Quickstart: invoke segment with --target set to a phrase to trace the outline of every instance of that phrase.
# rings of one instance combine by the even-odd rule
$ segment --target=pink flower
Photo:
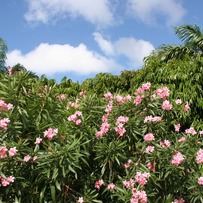
[[[83,197],[79,197],[78,201],[76,202],[80,203],[84,203],[84,201]]]
[[[81,124],[82,120],[79,118],[82,116],[82,112],[80,111],[76,111],[74,114],[68,117],[68,121],[72,121],[73,122],[77,125]]]
[[[0,120],[0,127],[6,130],[8,128],[8,124],[10,121],[10,119],[8,118],[4,118]]]
[[[193,127],[190,128],[185,130],[185,133],[188,134],[195,135],[197,133],[194,129]]]
[[[44,137],[47,137],[49,139],[47,140],[52,140],[54,136],[56,136],[58,133],[58,129],[49,128],[48,130],[44,131]]]
[[[131,101],[131,97],[132,96],[128,95],[123,98],[124,102],[126,102]]]
[[[139,104],[142,102],[142,97],[139,95],[138,94],[134,100],[134,104],[138,105]]]
[[[181,199],[176,199],[171,203],[185,203],[185,201],[182,197]]]
[[[144,141],[146,142],[150,142],[154,140],[154,136],[153,133],[147,133],[144,137]]]
[[[202,135],[203,135],[203,131],[199,131],[199,134]]]
[[[1,183],[3,187],[5,187],[9,185],[9,181],[8,183],[7,179],[1,178]]]
[[[173,157],[173,161],[172,159],[171,163],[176,166],[180,165],[183,161],[184,159],[183,155],[179,152],[177,152]]]
[[[178,141],[179,142],[183,142],[187,139],[185,137],[181,137]]]
[[[198,179],[198,183],[199,185],[203,185],[203,177],[199,177]]]
[[[32,158],[28,155],[24,156],[24,160],[23,158],[24,162],[27,162]]]
[[[12,67],[9,67],[8,72],[10,76],[12,73]]]
[[[182,104],[182,100],[180,99],[178,99],[174,102],[177,104]]]
[[[160,141],[160,146],[164,148],[167,147],[165,148],[169,148],[171,144],[169,140],[163,140],[165,141]]]
[[[68,107],[77,108],[78,106],[77,102],[69,102],[68,105],[67,110],[68,108]]]
[[[143,91],[149,91],[151,87],[151,83],[150,82],[146,82],[148,83],[143,84],[141,88]]]
[[[179,124],[175,124],[174,127],[176,132],[179,132],[181,127],[181,125]]]
[[[196,156],[196,160],[197,164],[199,164],[203,163],[203,150],[201,149],[197,151]]]
[[[136,174],[135,179],[138,184],[143,186],[144,185],[147,183],[147,179],[150,177],[150,173],[145,173],[147,172],[142,173],[140,172],[136,172]]]
[[[124,168],[126,169],[130,167],[130,165],[132,162],[132,160],[130,158],[127,162],[127,163],[124,164]]]
[[[106,107],[105,111],[108,115],[112,110],[113,106],[113,102],[111,101],[109,101],[108,105]]]
[[[36,139],[35,144],[40,144],[42,140],[43,139],[39,137],[37,138]]]
[[[171,110],[173,106],[171,105],[173,104],[169,104],[171,103],[167,100],[164,100],[162,104],[162,108],[163,110],[167,110],[167,111]]]
[[[86,91],[84,90],[80,92],[79,95],[82,96],[86,95]]]
[[[152,153],[154,150],[154,146],[147,146],[145,150],[146,153]]]
[[[10,176],[5,179],[10,183],[10,182],[14,182],[15,178],[16,177]]]
[[[6,158],[7,156],[7,151],[8,151],[7,147],[3,146],[1,147],[0,148],[0,158]]]
[[[116,189],[116,188],[115,184],[111,183],[109,183],[107,187],[108,190],[112,189]]]
[[[162,121],[162,117],[161,116],[157,116],[153,117],[150,115],[151,116],[146,116],[144,120],[144,123],[157,122],[158,122]]]
[[[161,98],[164,100],[166,99],[167,96],[168,98],[170,91],[168,88],[169,87],[163,86],[165,87],[156,90],[156,94]]]
[[[124,103],[124,100],[122,96],[120,95],[116,95],[115,98],[120,105]]]
[[[146,166],[147,166],[147,168],[153,171],[154,173],[155,171],[155,164],[154,164],[150,162],[148,162]]]
[[[33,159],[34,162],[38,160],[38,157],[36,156],[34,156]]]
[[[186,101],[186,103],[183,110],[185,111],[183,112],[187,112],[190,108],[188,101]]]
[[[147,195],[145,191],[143,190],[139,191],[135,191],[137,190],[133,188],[132,190],[133,196],[130,200],[130,203],[147,203]]]
[[[11,157],[16,155],[18,151],[16,148],[17,147],[12,147],[14,148],[10,148],[8,153],[9,153],[10,158]]]
[[[124,180],[123,182],[123,186],[128,189],[132,187],[134,187],[135,182],[134,179],[131,178],[129,181]]]
[[[112,96],[111,92],[108,92],[104,94],[105,99],[108,100],[112,100],[113,98],[113,94]]]
[[[104,185],[104,181],[103,180],[99,180],[95,182],[95,187],[99,190],[102,185]]]
[[[121,137],[125,134],[126,130],[125,128],[121,127],[116,127],[115,130]]]

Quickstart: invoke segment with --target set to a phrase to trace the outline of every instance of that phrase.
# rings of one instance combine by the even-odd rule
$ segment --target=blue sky
[[[58,81],[65,76],[75,81],[83,82],[86,78],[94,77],[97,73],[106,72],[114,74],[118,74],[124,70],[135,70],[142,67],[142,61],[144,57],[150,54],[152,50],[163,44],[176,44],[181,43],[174,33],[174,27],[184,24],[196,24],[203,29],[203,0],[197,0],[193,1],[189,0],[0,0],[0,37],[6,41],[8,48],[6,66],[12,66],[19,63],[39,75],[46,74],[48,78],[54,78]]]

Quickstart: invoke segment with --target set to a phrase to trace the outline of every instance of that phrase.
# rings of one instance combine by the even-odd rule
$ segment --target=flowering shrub
[[[107,92],[102,99],[95,95],[89,95],[87,91],[79,92],[76,97],[71,97],[61,91],[51,81],[31,80],[26,73],[16,77],[8,74],[3,80],[5,85],[0,85],[2,89],[0,93],[0,192],[0,202],[31,202],[35,203],[52,202],[76,202],[83,203],[96,202],[138,203],[175,202],[201,202],[203,193],[203,149],[202,136],[203,132],[200,126],[192,123],[182,125],[190,115],[190,104],[181,97],[173,101],[170,97],[170,90],[166,86],[153,89],[153,85],[146,83],[136,90],[133,95],[114,94]]]

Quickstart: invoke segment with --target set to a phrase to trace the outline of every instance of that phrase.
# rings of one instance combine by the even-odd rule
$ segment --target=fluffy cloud
[[[156,23],[158,17],[166,18],[166,22],[168,26],[172,26],[180,22],[186,13],[186,11],[182,5],[181,6],[180,0],[128,0],[128,8],[131,14],[142,21],[142,22],[150,24],[155,23]]]
[[[39,74],[54,75],[52,74],[58,73],[71,72],[82,75],[85,75],[93,73],[105,72],[109,72],[117,70],[118,71],[121,67],[112,60],[98,54],[98,53],[88,50],[86,46],[83,43],[76,47],[71,46],[68,44],[63,45],[42,43],[32,51],[24,55],[21,51],[17,50],[12,51],[7,54],[7,60],[6,62],[8,66],[12,66],[18,63],[24,65],[27,69]]]
[[[97,0],[93,2],[92,0],[57,0],[27,0],[28,6],[28,10],[26,14],[25,15],[25,19],[30,22],[40,22],[47,23],[54,19],[59,18],[71,17],[72,18],[76,17],[81,16],[88,21],[98,26],[107,26],[113,23],[113,15],[111,11],[112,5],[110,5],[110,1],[108,0]]]
[[[95,40],[98,44],[101,50],[107,55],[112,55],[112,57],[117,56],[115,57],[124,56],[128,59],[129,63],[135,67],[141,66],[143,62],[143,58],[149,55],[154,49],[154,47],[150,42],[139,39],[139,40],[132,37],[123,37],[119,39],[114,42],[111,42],[105,39],[100,33],[96,32],[93,34]]]
[[[98,44],[101,50],[107,55],[114,55],[114,48],[111,42],[105,39],[100,33],[96,32],[94,33],[93,34],[95,40]]]

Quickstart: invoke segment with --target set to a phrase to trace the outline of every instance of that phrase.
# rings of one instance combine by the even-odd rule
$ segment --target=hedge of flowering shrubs
[[[189,116],[192,110],[189,103],[181,98],[171,99],[168,87],[164,86],[154,89],[152,84],[146,82],[131,95],[127,94],[106,92],[102,99],[85,91],[79,92],[76,97],[65,94],[65,89],[59,89],[56,83],[30,78],[28,73],[22,73],[17,76],[8,75],[1,76],[0,89],[0,202],[59,203],[69,202],[74,203],[102,203],[112,202],[121,203],[154,203],[163,202],[170,203],[203,202],[203,144],[202,140],[203,132],[200,125],[192,124],[182,125]]]

